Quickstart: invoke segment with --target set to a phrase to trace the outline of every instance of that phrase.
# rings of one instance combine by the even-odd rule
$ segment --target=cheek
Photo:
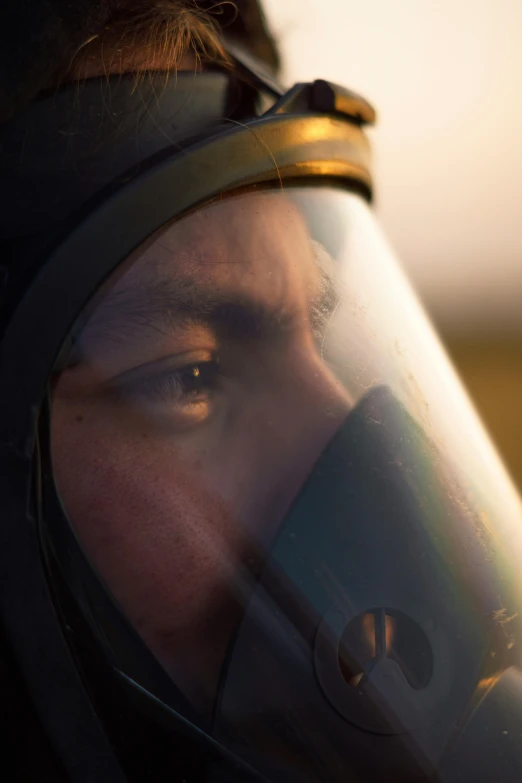
[[[186,460],[167,443],[134,433],[122,439],[120,429],[109,424],[93,426],[87,414],[80,414],[57,404],[53,411],[52,439],[55,480],[66,511],[87,553],[134,626],[146,637],[169,634],[188,629],[216,611],[228,600],[243,547],[240,524],[225,507],[217,492],[212,492],[200,470],[194,465],[187,467]]]

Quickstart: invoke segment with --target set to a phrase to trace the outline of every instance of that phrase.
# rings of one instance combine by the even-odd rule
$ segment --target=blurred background
[[[263,0],[264,8],[283,55],[283,78],[287,83],[324,78],[344,85],[368,98],[378,110],[378,124],[371,134],[374,149],[376,208],[382,226],[416,286],[462,376],[516,483],[522,485],[522,0],[288,0]]]

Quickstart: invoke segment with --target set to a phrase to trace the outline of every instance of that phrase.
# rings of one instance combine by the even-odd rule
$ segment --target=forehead
[[[127,269],[116,285],[115,290],[141,287],[155,280],[167,278],[179,280],[181,289],[188,281],[206,287],[233,290],[237,293],[257,291],[258,296],[269,294],[271,298],[295,294],[314,277],[315,266],[310,238],[305,222],[296,205],[281,191],[248,193],[215,202],[181,219],[159,234]]]

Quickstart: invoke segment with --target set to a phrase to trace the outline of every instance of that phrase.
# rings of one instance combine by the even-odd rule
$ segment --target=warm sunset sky
[[[452,330],[494,329],[522,334],[522,0],[264,0],[266,12],[284,53],[286,82],[322,77],[342,83],[370,98],[379,112],[379,123],[372,135],[375,146],[377,209],[387,233],[439,323]]]

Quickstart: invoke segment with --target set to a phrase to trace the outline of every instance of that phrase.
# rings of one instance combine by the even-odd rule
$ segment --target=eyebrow
[[[281,302],[259,300],[252,296],[225,289],[219,291],[209,283],[181,277],[164,276],[148,277],[105,294],[85,326],[95,339],[131,339],[137,336],[154,338],[158,333],[165,334],[177,328],[200,324],[212,328],[218,337],[239,340],[265,339],[276,336],[288,327],[296,316]],[[320,274],[318,296],[311,304],[309,314],[312,329],[317,333],[336,305],[337,297],[334,283],[331,276],[318,266]]]
[[[144,328],[152,333],[195,324],[204,324],[214,329],[220,336],[236,339],[248,339],[265,337],[279,331],[288,323],[290,315],[283,304],[273,303],[258,300],[253,297],[226,290],[218,291],[203,283],[181,278],[157,277],[112,292],[104,297],[89,323],[89,327],[94,329],[96,334],[107,336],[118,335],[130,337],[138,330],[142,335]]]

